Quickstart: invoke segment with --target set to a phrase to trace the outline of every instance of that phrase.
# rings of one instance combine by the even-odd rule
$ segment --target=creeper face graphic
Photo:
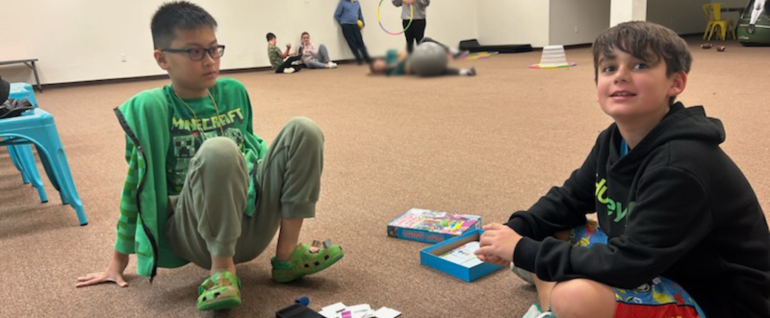
[[[195,137],[192,135],[182,135],[173,137],[172,145],[175,157],[177,158],[176,165],[174,168],[174,187],[177,191],[181,191],[185,180],[190,160],[194,156],[196,151],[195,142]]]
[[[232,110],[228,115],[230,120],[226,122],[218,117],[211,117],[210,121],[217,124],[213,128],[206,131],[201,131],[201,127],[195,126],[199,123],[183,116],[172,118],[172,129],[171,133],[172,137],[170,151],[173,151],[173,159],[169,163],[167,170],[169,188],[178,191],[182,190],[187,174],[190,162],[200,147],[206,140],[220,136],[229,138],[235,142],[239,149],[242,149],[245,142],[244,132],[237,127],[243,123],[243,117],[240,109]]]
[[[244,137],[242,131],[236,128],[228,128],[226,131],[227,137],[234,141],[239,148],[241,148],[243,144],[244,140]]]
[[[174,136],[173,141],[174,155],[178,158],[184,158],[189,159],[193,157],[196,151],[195,146],[195,140],[194,136],[190,135],[183,135],[181,136]]]

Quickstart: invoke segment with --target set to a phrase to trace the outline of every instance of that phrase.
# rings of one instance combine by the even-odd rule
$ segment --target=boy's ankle
[[[293,264],[291,260],[280,260],[274,257],[271,260],[271,264],[273,269],[289,269],[293,268]]]
[[[290,253],[287,257],[280,257],[277,255],[274,257],[273,258],[274,261],[279,262],[285,262],[290,261],[292,260],[291,255]]]
[[[210,271],[211,275],[219,272],[226,271],[235,275],[236,271],[234,260],[232,256],[228,257],[217,257],[211,256],[211,266]]]
[[[213,275],[220,272],[228,272],[235,275],[236,273],[236,268],[233,263],[233,266],[212,266],[210,270],[210,275],[214,276]]]

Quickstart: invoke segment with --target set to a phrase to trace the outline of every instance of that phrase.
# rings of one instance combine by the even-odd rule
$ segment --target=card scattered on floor
[[[340,302],[322,308],[322,310],[318,313],[327,318],[394,318],[400,316],[401,313],[391,308],[383,307],[375,311],[372,310],[369,304],[363,304],[352,306],[347,306]]]
[[[398,317],[402,314],[400,312],[390,308],[387,307],[383,307],[379,309],[374,313],[374,317],[379,318],[393,318]]]
[[[450,238],[456,237],[470,231],[481,228],[481,217],[479,216],[413,208],[408,211],[388,224],[387,229],[388,236],[405,239],[431,243],[435,243],[443,241]]]

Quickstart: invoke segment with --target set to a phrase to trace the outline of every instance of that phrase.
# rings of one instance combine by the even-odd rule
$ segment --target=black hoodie
[[[506,224],[523,236],[514,252],[513,259],[516,266],[536,273],[544,281],[563,281],[576,278],[586,278],[611,286],[627,289],[635,288],[661,275],[680,284],[699,304],[708,318],[731,317],[770,317],[770,238],[767,222],[753,190],[741,171],[719,146],[726,137],[720,120],[706,117],[703,107],[685,108],[678,102],[654,129],[623,158],[618,154],[622,137],[614,123],[601,133],[587,159],[561,187],[554,187],[527,211],[515,212]],[[589,248],[577,247],[551,237],[557,231],[573,228],[586,223],[586,214],[596,212],[600,227],[608,234],[608,245],[597,244]]]

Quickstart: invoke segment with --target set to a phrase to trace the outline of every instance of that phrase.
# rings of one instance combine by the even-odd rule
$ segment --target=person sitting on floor
[[[297,53],[301,58],[302,63],[309,69],[332,69],[337,68],[337,64],[331,61],[326,47],[323,43],[316,47],[310,40],[310,36],[308,32],[303,32],[301,36],[301,41],[298,47]]]
[[[297,72],[301,69],[301,65],[294,65],[293,63],[300,60],[302,55],[298,54],[292,55],[289,54],[291,47],[290,43],[286,45],[286,50],[283,52],[276,46],[277,38],[272,32],[266,34],[268,45],[268,56],[273,70],[277,73],[282,73],[289,74]]]

